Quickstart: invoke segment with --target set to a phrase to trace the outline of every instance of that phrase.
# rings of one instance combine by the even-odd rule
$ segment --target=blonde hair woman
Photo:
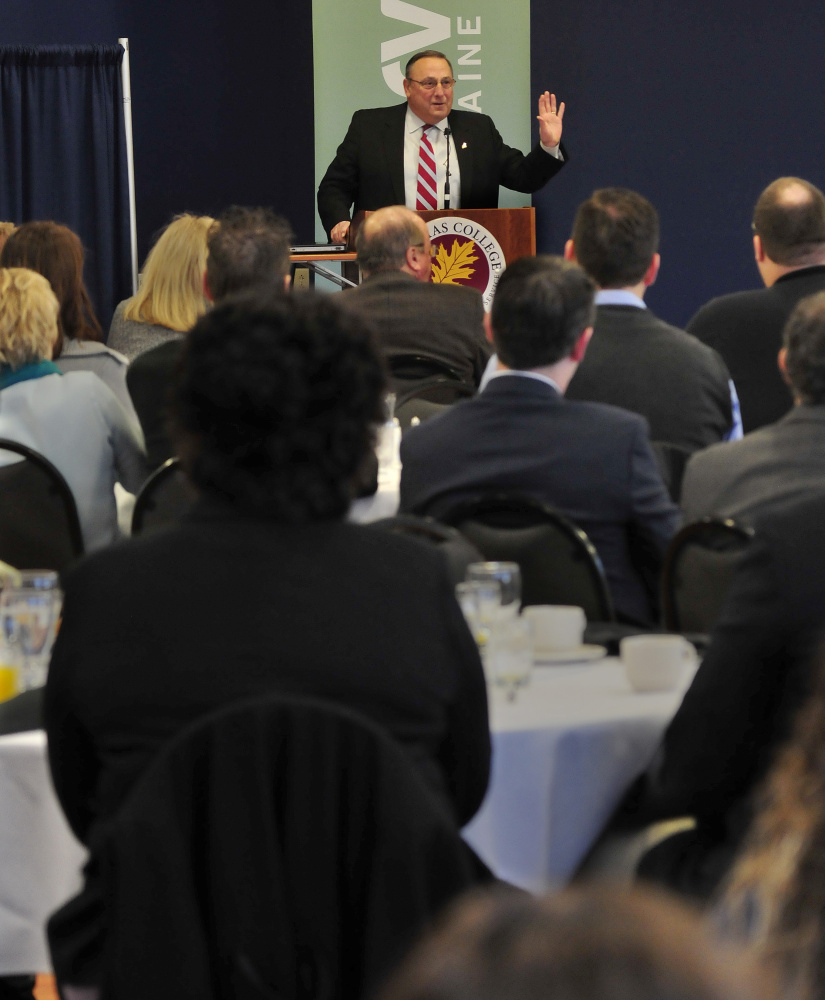
[[[207,256],[207,235],[216,222],[212,217],[183,214],[175,217],[162,233],[146,258],[139,290],[136,295],[118,305],[111,324],[108,345],[131,359],[149,349],[175,339],[180,339],[206,310],[208,304],[203,293],[203,279]]]
[[[136,420],[126,412],[110,389],[94,373],[81,370],[63,373],[51,359],[58,339],[59,302],[46,278],[30,269],[0,267],[0,437],[28,445],[51,461],[65,478],[75,497],[86,549],[98,548],[118,538],[118,529],[114,485],[117,480],[130,492],[139,492],[146,470],[142,435]]]

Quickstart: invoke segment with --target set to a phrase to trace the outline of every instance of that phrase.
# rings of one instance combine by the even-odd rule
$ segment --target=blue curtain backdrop
[[[86,250],[85,280],[105,333],[117,302],[131,294],[128,185],[121,79],[122,46],[115,44],[106,46],[0,47],[0,220],[18,223],[34,220],[52,220],[67,225],[79,235]]]

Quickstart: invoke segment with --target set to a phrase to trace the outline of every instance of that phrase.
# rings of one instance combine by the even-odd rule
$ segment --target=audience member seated
[[[594,332],[585,357],[569,384],[566,398],[607,403],[639,413],[648,420],[652,440],[675,444],[693,452],[742,431],[738,420],[734,430],[733,388],[722,357],[691,336],[657,318],[643,301],[646,290],[655,282],[659,269],[659,216],[654,206],[637,192],[621,188],[608,188],[595,191],[578,209],[572,235],[565,248],[566,258],[578,262],[599,287]]]
[[[142,352],[170,341],[179,341],[206,310],[208,303],[204,294],[203,283],[207,254],[207,235],[215,220],[210,217],[183,214],[175,217],[162,233],[146,257],[137,294],[119,304],[114,313],[107,342],[109,347],[120,352],[131,361]]]
[[[499,892],[473,893],[447,911],[439,926],[417,946],[380,993],[378,1000],[612,1000],[759,1000],[770,995],[757,981],[756,972],[739,953],[717,947],[696,916],[661,895],[603,887],[580,887],[542,898]]]
[[[14,231],[16,227],[14,223],[10,222],[0,222],[0,251],[8,238]]]
[[[292,234],[287,222],[266,208],[249,209],[233,206],[225,211],[208,232],[206,269],[202,279],[203,290],[208,300],[215,303],[222,301],[227,295],[259,287],[263,289],[281,289],[289,286],[289,256]],[[183,351],[183,339],[175,338],[140,354],[129,367],[127,384],[145,436],[150,467],[157,468],[175,454],[167,428],[168,398],[173,375]]]
[[[479,396],[451,407],[446,413],[408,431],[401,443],[400,510],[437,517],[459,501],[483,492],[514,491],[530,494],[557,507],[587,533],[601,557],[619,616],[633,623],[653,623],[654,609],[638,569],[643,551],[648,570],[659,570],[662,553],[680,524],[680,513],[669,498],[650,447],[646,423],[641,417],[608,405],[566,400],[563,393],[584,355],[592,332],[595,286],[580,268],[555,257],[522,258],[507,268],[499,282],[488,322],[498,357],[498,369]]]
[[[731,876],[719,907],[719,923],[730,938],[749,945],[756,957],[778,968],[785,995],[820,1000],[825,994],[825,881],[822,860],[825,844],[825,662],[820,654],[814,691],[797,718],[792,738],[782,751],[761,792],[758,813]]]
[[[368,319],[377,329],[381,351],[387,357],[410,354],[433,357],[449,365],[468,383],[478,385],[491,352],[483,327],[484,308],[480,292],[459,285],[431,283],[431,243],[426,224],[416,213],[402,206],[381,208],[367,216],[358,232],[356,249],[364,283],[343,293],[342,302]]]
[[[486,790],[490,754],[485,685],[477,650],[457,605],[442,554],[413,540],[345,522],[354,480],[382,418],[383,370],[364,324],[325,297],[308,295],[227,302],[204,315],[188,337],[172,402],[181,459],[201,496],[181,526],[143,536],[84,560],[65,580],[64,616],[46,688],[46,722],[55,787],[74,832],[83,840],[113,812],[158,747],[187,723],[214,708],[262,692],[302,693],[352,707],[382,724],[404,744],[431,786],[449,799],[461,823],[473,816]]]
[[[90,371],[73,371],[65,374],[50,360],[52,349],[59,339],[58,322],[59,304],[45,277],[24,268],[0,269],[0,436],[27,445],[51,460],[66,480],[76,500],[86,550],[103,547],[119,537],[114,487],[118,480],[128,491],[137,493],[146,475],[142,435],[135,419],[125,411],[108,387]]]
[[[687,330],[721,354],[733,378],[740,402],[743,426],[746,433],[776,421],[790,409],[793,403],[792,397],[776,366],[776,356],[781,344],[782,330],[794,306],[803,298],[825,289],[825,195],[809,182],[793,177],[782,177],[770,184],[758,198],[753,217],[753,245],[756,264],[765,288],[728,294],[714,299],[700,309],[688,324]]]
[[[825,291],[799,301],[785,327],[777,364],[794,395],[794,408],[777,422],[750,433],[741,441],[714,446],[693,456],[687,466],[681,501],[687,522],[706,516],[730,517],[743,523],[753,523],[779,503],[821,490],[825,481]]]
[[[36,271],[47,278],[59,302],[58,337],[53,349],[52,359],[63,373],[82,371],[92,372],[105,382],[127,412],[134,414],[125,379],[128,360],[103,344],[102,332],[83,280],[84,253],[80,239],[67,227],[48,221],[26,223],[18,227],[6,242],[0,254],[0,267],[22,267]]]
[[[825,489],[819,494],[779,506],[760,522],[759,531],[738,564],[724,609],[703,661],[666,733],[655,765],[625,803],[623,812],[641,822],[667,817],[694,815],[697,828],[670,836],[642,858],[638,874],[696,899],[708,899],[726,874],[752,818],[752,794],[769,769],[778,746],[788,738],[795,713],[809,692],[811,664],[825,620]]]

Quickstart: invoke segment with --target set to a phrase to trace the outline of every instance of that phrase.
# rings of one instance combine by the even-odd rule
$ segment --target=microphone
[[[447,152],[446,169],[444,189],[444,210],[450,210],[450,142],[451,130],[447,126],[443,131],[447,144]]]

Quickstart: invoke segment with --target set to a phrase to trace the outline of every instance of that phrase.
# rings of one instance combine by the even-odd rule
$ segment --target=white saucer
[[[535,648],[534,653],[534,662],[540,664],[559,664],[592,661],[600,659],[607,655],[607,649],[602,645],[584,644],[565,650]]]

